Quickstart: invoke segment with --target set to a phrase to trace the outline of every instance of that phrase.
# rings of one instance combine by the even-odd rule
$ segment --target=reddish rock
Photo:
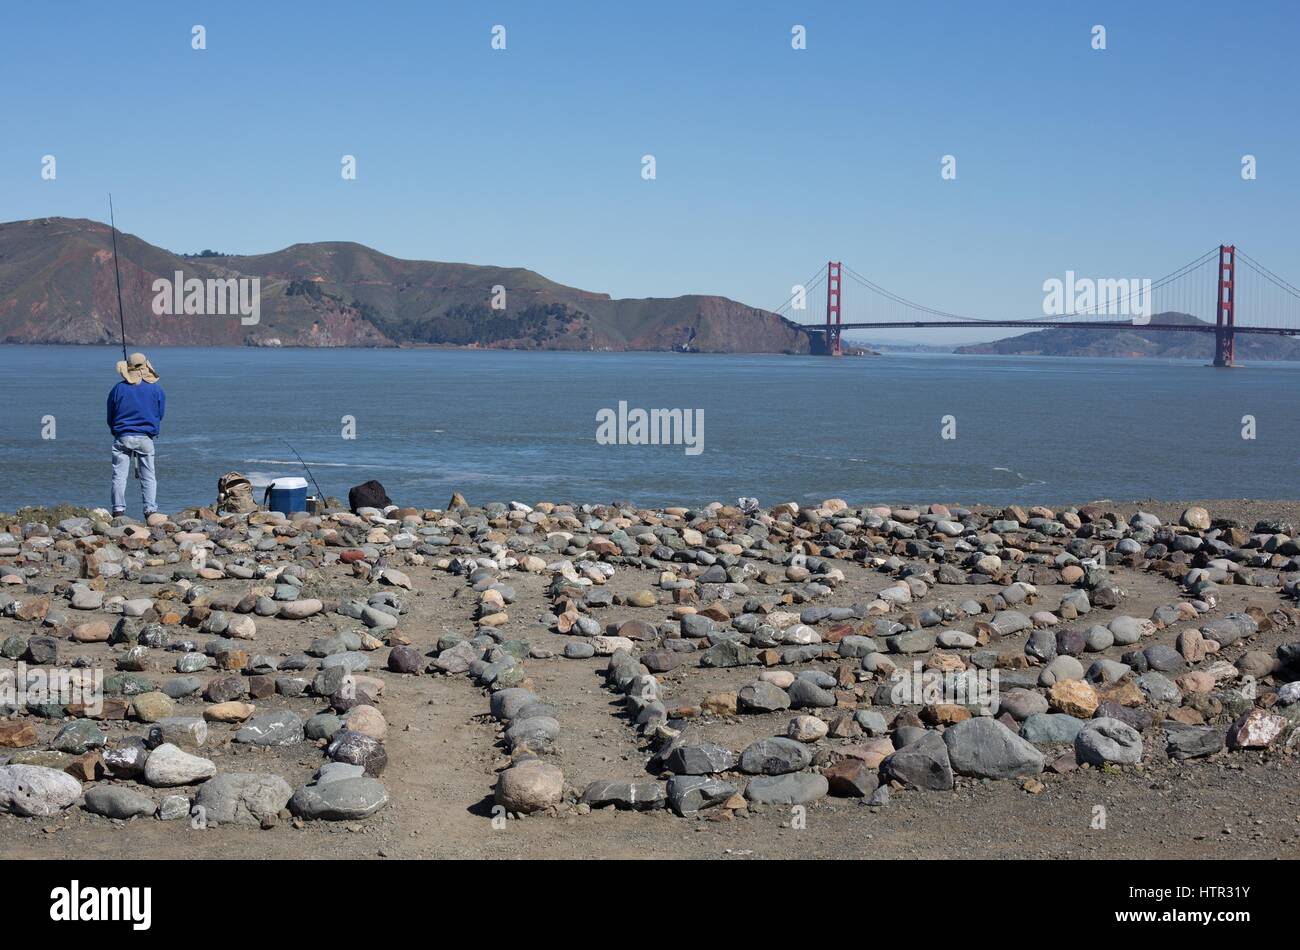
[[[856,758],[845,758],[823,770],[822,774],[827,780],[830,794],[843,797],[865,797],[871,795],[879,785],[879,778],[877,768],[870,766],[863,760]]]
[[[38,741],[36,731],[29,721],[0,721],[0,747],[11,748],[21,748],[33,745]]]
[[[1286,724],[1286,719],[1257,708],[1248,711],[1238,718],[1229,729],[1227,740],[1230,747],[1236,749],[1265,748],[1280,736]]]
[[[27,599],[21,602],[16,609],[14,617],[21,621],[37,621],[45,619],[50,607],[50,599],[46,596]]]

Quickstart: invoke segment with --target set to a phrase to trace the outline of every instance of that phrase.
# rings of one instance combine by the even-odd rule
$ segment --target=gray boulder
[[[987,717],[976,717],[958,723],[946,729],[943,735],[952,769],[959,774],[983,778],[1002,779],[1040,774],[1044,766],[1044,757],[1031,743],[1017,735],[997,720]]]
[[[1129,725],[1112,718],[1099,718],[1088,721],[1075,737],[1075,753],[1079,762],[1099,766],[1109,763],[1122,764],[1134,764],[1140,761],[1143,751],[1142,735]]]
[[[784,690],[772,683],[760,680],[744,687],[737,693],[737,708],[740,713],[764,713],[788,709],[791,705],[790,695]]]
[[[652,781],[598,780],[588,784],[581,797],[581,801],[592,807],[600,807],[612,805],[620,809],[641,811],[661,809],[666,806],[667,798],[665,783]]]
[[[123,820],[138,816],[152,816],[157,808],[153,799],[129,787],[102,784],[92,787],[85,795],[84,807],[87,811],[104,817]]]
[[[307,785],[295,792],[289,802],[290,810],[300,817],[311,819],[334,820],[354,820],[368,817],[384,807],[388,801],[388,794],[384,786],[376,779],[366,776],[331,781],[325,784]]]
[[[678,775],[706,775],[730,770],[735,765],[736,757],[732,751],[713,743],[688,744],[684,743],[673,747],[663,756],[662,763],[664,769]]]
[[[1035,713],[1026,718],[1021,726],[1020,737],[1029,742],[1039,744],[1073,743],[1077,734],[1085,726],[1085,721],[1063,713]]]
[[[195,809],[202,809],[201,813],[208,824],[242,824],[257,825],[274,820],[291,798],[293,790],[284,779],[274,775],[254,773],[221,773],[202,785],[194,801]]]
[[[0,766],[0,812],[30,817],[48,817],[58,813],[72,804],[81,796],[82,785],[73,777],[61,771],[43,766],[21,765]]]
[[[760,804],[785,805],[798,805],[807,804],[826,796],[829,790],[828,781],[822,774],[806,772],[798,772],[789,774],[756,777],[750,780],[745,792],[745,797],[752,802]]]
[[[930,790],[951,790],[953,786],[953,774],[947,746],[940,733],[929,731],[924,735],[888,756],[881,764],[882,777],[895,780],[908,787]]]
[[[772,737],[758,740],[751,744],[742,751],[739,762],[740,770],[748,774],[778,775],[798,771],[807,767],[812,760],[812,753],[806,744],[784,737]]]
[[[236,732],[233,742],[263,747],[291,745],[304,740],[304,725],[302,719],[294,712],[286,710],[254,717]]]
[[[684,775],[674,775],[667,781],[667,797],[670,808],[679,816],[685,816],[722,803],[737,792],[737,788],[734,784],[706,776]]]
[[[1211,755],[1225,748],[1226,734],[1222,728],[1213,726],[1198,726],[1169,721],[1163,723],[1167,744],[1167,754],[1174,759],[1185,759],[1198,758]]]

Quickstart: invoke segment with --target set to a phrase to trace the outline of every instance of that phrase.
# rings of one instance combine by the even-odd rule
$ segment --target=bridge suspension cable
[[[790,315],[796,309],[807,310],[808,301],[814,290],[818,289],[826,280],[826,265],[822,264],[818,269],[809,279],[794,287],[790,297],[780,306],[771,311],[797,323],[802,321],[792,319]],[[799,303],[803,303],[803,307],[795,307]]]
[[[1213,248],[1197,258],[1154,281],[1146,288],[1137,281],[1125,281],[1127,293],[1096,302],[1093,306],[1077,310],[1072,308],[1063,314],[1023,318],[1012,321],[1006,319],[984,318],[952,313],[923,305],[887,290],[851,268],[844,265],[844,272],[861,286],[905,309],[964,324],[1004,324],[1008,322],[1022,322],[1028,325],[1046,322],[1056,322],[1073,317],[1103,316],[1103,308],[1119,308],[1126,314],[1135,310],[1135,304],[1141,305],[1143,295],[1165,288],[1190,275],[1211,261],[1218,252],[1218,248]]]
[[[1300,336],[1300,289],[1233,245],[1219,245],[1157,279],[1079,277],[1067,270],[1064,280],[1044,281],[1044,315],[1018,319],[976,317],[923,305],[887,289],[852,268],[835,261],[821,267],[804,284],[793,287],[791,296],[774,312],[800,325],[815,336],[814,350],[840,355],[841,331],[937,327],[1084,328],[1113,331],[1212,333],[1215,338],[1214,366],[1234,366],[1234,341],[1237,334]],[[869,293],[842,295],[841,274]],[[825,319],[821,318],[812,293],[824,285]],[[852,317],[853,310],[868,314],[867,319]]]

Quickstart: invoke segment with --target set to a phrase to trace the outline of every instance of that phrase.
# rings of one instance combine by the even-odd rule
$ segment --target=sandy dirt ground
[[[388,721],[388,768],[381,777],[392,797],[388,807],[368,820],[348,823],[282,821],[268,830],[229,826],[199,830],[182,821],[103,819],[75,807],[49,820],[0,816],[0,854],[8,858],[723,858],[1188,858],[1209,859],[1300,857],[1300,760],[1274,752],[1235,752],[1184,763],[1167,760],[1157,729],[1148,733],[1143,764],[1114,772],[1085,769],[1063,776],[1044,773],[1045,790],[1032,795],[1014,781],[960,781],[952,792],[897,791],[888,805],[874,809],[855,799],[825,798],[807,808],[806,827],[792,827],[790,808],[770,807],[722,820],[710,811],[693,818],[605,809],[513,819],[494,827],[490,808],[496,773],[509,762],[488,712],[488,694],[463,676],[406,676],[380,671],[387,648],[372,653],[372,674],[387,682],[379,705]],[[512,574],[519,595],[503,633],[556,651],[556,658],[525,661],[536,692],[557,708],[564,732],[552,756],[573,787],[601,778],[646,779],[648,753],[602,677],[607,659],[569,660],[557,655],[569,638],[550,631],[544,576]],[[471,632],[475,598],[463,579],[424,567],[404,568],[416,584],[401,632],[426,651],[446,632]],[[276,772],[297,788],[321,764],[321,753],[310,742],[267,752],[230,743],[235,727],[214,724],[203,754],[221,770]],[[337,615],[318,615],[305,622],[258,618],[257,652],[274,655],[300,652],[311,638],[359,626]],[[670,706],[744,686],[755,678],[753,667],[713,670],[679,669],[661,677]],[[1087,623],[1103,623],[1118,612],[1146,618],[1155,607],[1179,600],[1177,585],[1157,575],[1118,570],[1117,579],[1130,595],[1118,610],[1089,613]],[[758,737],[783,733],[791,712],[706,720],[707,736],[736,750]],[[1214,517],[1283,518],[1300,524],[1300,502],[1202,501]],[[846,578],[827,603],[846,606],[889,584],[888,576],[845,561]],[[1280,603],[1276,590],[1228,585],[1216,616],[1256,604],[1270,611]],[[1232,661],[1247,649],[1268,650],[1300,636],[1294,627],[1224,648],[1222,658]],[[598,620],[664,619],[667,609],[620,607],[594,611]],[[330,595],[341,598],[371,589],[341,566],[332,569]],[[610,585],[621,594],[651,585],[653,574],[620,567]],[[305,717],[323,708],[316,699],[259,699],[258,712],[290,707]],[[1173,519],[1188,502],[1108,504],[1126,514],[1139,508]],[[940,587],[926,601],[990,594],[995,588]],[[72,645],[111,670],[112,647]],[[1052,610],[1068,587],[1041,588],[1036,606]],[[997,641],[999,652],[1023,652],[1024,633]],[[178,704],[177,714],[200,715],[204,702],[197,695]],[[1173,644],[1184,622],[1143,641]],[[149,597],[158,591],[125,584],[109,587],[114,592]],[[211,584],[215,590],[243,589],[248,583],[228,579]],[[20,629],[17,621],[0,618],[0,639]],[[41,741],[49,741],[59,723],[40,722]],[[1097,806],[1105,808],[1105,828],[1096,827]],[[1127,648],[1116,646],[1102,654],[1117,659]],[[111,738],[128,724],[107,723]],[[809,664],[834,672],[834,662]]]

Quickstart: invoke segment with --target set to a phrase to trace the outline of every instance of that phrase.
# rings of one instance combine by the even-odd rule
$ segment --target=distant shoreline
[[[391,346],[327,346],[285,345],[281,346],[194,344],[132,344],[128,339],[128,350],[292,351],[302,352],[361,351],[365,352],[428,351],[479,353],[552,354],[576,354],[618,356],[639,355],[675,355],[695,357],[798,358],[831,359],[820,354],[758,351],[752,352],[709,352],[668,349],[592,349],[488,347],[447,344],[421,344],[407,343]],[[1066,361],[1097,360],[1119,363],[1175,363],[1193,365],[1206,363],[1204,358],[1193,356],[1111,355],[1083,355],[995,353],[975,353],[958,350],[912,350],[886,347],[880,350],[869,350],[862,354],[845,354],[846,358],[908,357],[935,358],[958,357],[964,359],[1024,359]],[[0,341],[0,347],[91,349],[98,348],[120,352],[121,347],[118,343],[18,342]],[[1276,359],[1239,359],[1235,369],[1255,365],[1300,366],[1300,360]]]

